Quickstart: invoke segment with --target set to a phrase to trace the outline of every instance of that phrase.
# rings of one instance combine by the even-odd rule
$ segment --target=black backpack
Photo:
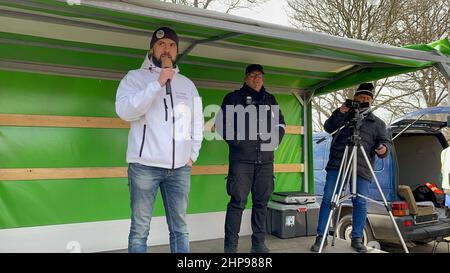
[[[435,193],[425,185],[422,185],[418,187],[413,191],[413,195],[416,201],[416,202],[431,201],[435,206],[436,207],[440,207],[440,206],[437,200]]]

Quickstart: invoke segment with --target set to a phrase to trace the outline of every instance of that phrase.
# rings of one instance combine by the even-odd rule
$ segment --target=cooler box
[[[296,191],[294,192],[275,192],[271,195],[271,199],[274,201],[283,203],[292,204],[304,204],[315,203],[316,201],[316,196],[308,193]]]
[[[292,204],[286,204],[270,201],[268,205],[268,212],[266,221],[267,232],[280,238],[289,238],[305,236],[311,236],[316,235],[316,231],[318,222],[319,209],[320,207],[318,203],[314,203],[302,205]]]

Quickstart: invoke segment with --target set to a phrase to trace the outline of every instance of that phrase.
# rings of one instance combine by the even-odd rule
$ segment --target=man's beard
[[[155,54],[154,52],[152,55],[152,60],[154,61],[155,65],[158,65],[156,66],[161,67],[161,57],[163,56],[167,56],[171,59],[173,64],[174,64],[174,68],[175,67],[175,63],[176,59],[175,61],[170,54],[163,54],[158,58]]]

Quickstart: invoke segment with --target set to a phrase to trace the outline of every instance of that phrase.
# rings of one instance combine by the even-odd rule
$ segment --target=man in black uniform
[[[227,207],[225,229],[224,252],[233,254],[237,250],[242,214],[247,204],[247,200],[250,190],[252,194],[252,214],[251,219],[252,233],[252,253],[265,253],[270,251],[265,244],[267,204],[270,196],[274,189],[274,151],[281,141],[285,132],[285,123],[277,102],[274,96],[266,91],[263,85],[264,81],[264,71],[262,65],[252,64],[247,67],[245,73],[245,82],[241,89],[227,94],[224,99],[216,121],[216,127],[229,146],[229,167],[227,181],[227,193],[231,197]]]

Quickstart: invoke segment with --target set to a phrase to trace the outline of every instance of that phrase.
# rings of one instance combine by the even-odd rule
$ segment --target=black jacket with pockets
[[[387,147],[387,152],[383,155],[378,157],[382,158],[387,156],[392,147],[390,139],[388,136],[385,123],[371,112],[364,118],[360,130],[361,143],[370,161],[372,167],[374,167],[375,155],[376,155],[375,150],[381,143]],[[330,152],[329,159],[326,170],[339,169],[341,163],[345,148],[348,143],[349,138],[352,134],[352,129],[347,126],[334,135]],[[353,117],[352,112],[351,111],[346,114],[340,112],[339,108],[332,113],[330,118],[326,120],[324,127],[326,132],[331,133],[338,129]],[[358,150],[357,161],[357,175],[369,180],[371,180],[372,176],[369,168],[360,150]],[[351,146],[349,152],[351,152]]]
[[[240,90],[236,90],[226,95],[221,106],[221,110],[218,114],[215,125],[217,131],[222,136],[229,146],[229,162],[241,162],[261,164],[266,163],[270,163],[274,161],[274,150],[269,150],[261,151],[261,144],[272,142],[272,138],[267,140],[267,136],[261,138],[259,134],[265,132],[271,134],[275,129],[278,136],[278,141],[273,147],[277,147],[281,141],[285,133],[285,125],[284,118],[280,109],[278,120],[274,120],[273,110],[272,106],[278,105],[274,96],[266,91],[264,87],[259,93],[245,84]],[[252,104],[256,107],[257,118],[262,120],[265,125],[266,121],[268,130],[260,130],[259,125],[255,124],[250,124],[249,115],[245,115],[245,132],[238,129],[238,118],[244,117],[234,112],[234,126],[231,120],[226,120],[226,105],[235,106],[241,106],[245,109]],[[233,139],[226,139],[226,128],[233,128]],[[259,108],[264,107],[266,115],[259,116]],[[252,134],[257,135],[257,139],[250,138],[250,130],[258,130]]]

